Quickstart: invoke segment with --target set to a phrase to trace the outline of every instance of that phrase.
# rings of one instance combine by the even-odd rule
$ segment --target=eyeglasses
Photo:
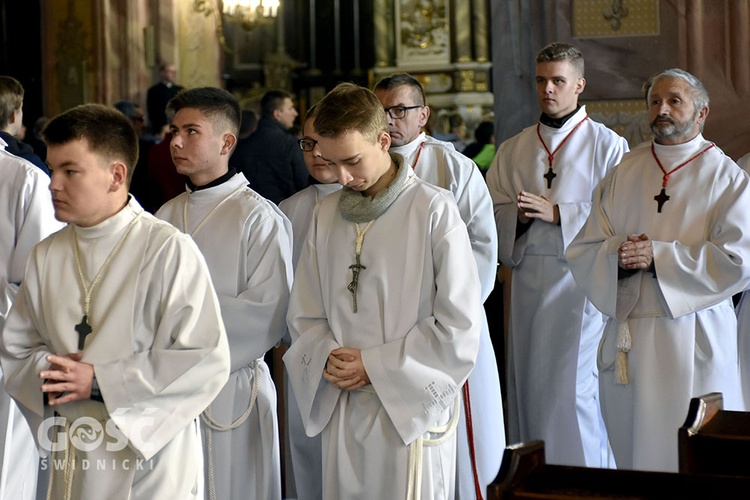
[[[301,150],[305,152],[312,152],[318,142],[317,140],[303,138],[303,139],[298,140],[298,144]]]
[[[423,105],[416,105],[412,106],[393,106],[388,108],[384,108],[384,111],[393,119],[403,119],[406,115],[408,111],[412,109],[423,108]]]

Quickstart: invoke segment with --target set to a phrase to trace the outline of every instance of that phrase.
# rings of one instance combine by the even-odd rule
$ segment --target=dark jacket
[[[239,142],[230,159],[230,166],[243,173],[248,180],[251,188],[276,204],[308,186],[309,174],[297,141],[282,124],[272,118],[263,117],[259,122],[256,132],[246,139]]]
[[[50,175],[49,169],[39,156],[35,154],[33,148],[29,145],[6,132],[0,131],[0,137],[8,144],[5,150],[10,153],[25,159],[29,161],[41,169],[48,175]]]
[[[147,113],[151,130],[154,134],[158,134],[161,130],[163,126],[167,124],[166,109],[167,104],[183,87],[176,84],[169,86],[162,82],[160,82],[147,89]]]

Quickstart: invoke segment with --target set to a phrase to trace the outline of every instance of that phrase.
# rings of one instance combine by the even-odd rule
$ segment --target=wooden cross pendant
[[[657,201],[658,205],[658,213],[661,213],[663,205],[671,198],[667,195],[665,191],[665,188],[662,188],[660,193],[656,196],[654,196],[654,200]]]
[[[558,175],[554,173],[551,166],[550,165],[548,172],[542,177],[546,178],[547,182],[547,188],[550,189],[554,178]]]
[[[80,324],[75,325],[75,329],[79,336],[78,343],[78,350],[81,351],[84,349],[84,345],[86,337],[92,332],[92,327],[88,324],[87,319],[87,315],[84,315]]]
[[[352,281],[347,285],[347,290],[351,292],[353,296],[353,312],[357,314],[357,291],[359,275],[360,271],[366,269],[366,266],[360,264],[360,255],[356,254],[356,263],[348,267],[352,270]]]

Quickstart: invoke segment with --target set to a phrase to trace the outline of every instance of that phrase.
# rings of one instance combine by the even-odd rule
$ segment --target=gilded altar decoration
[[[396,32],[398,40],[398,64],[450,62],[450,50],[449,5],[448,0],[398,0],[397,5],[398,10],[397,14],[398,24]]]

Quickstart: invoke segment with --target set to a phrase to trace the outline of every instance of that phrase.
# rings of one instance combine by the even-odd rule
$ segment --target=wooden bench
[[[691,400],[686,422],[678,431],[679,469],[681,473],[744,476],[750,476],[750,413],[723,410],[723,398],[721,393],[711,393]]]
[[[690,475],[686,474],[572,467],[546,464],[542,440],[506,447],[500,472],[493,483],[488,487],[487,500],[546,499],[666,499],[716,499],[747,498],[750,494],[750,477]]]

